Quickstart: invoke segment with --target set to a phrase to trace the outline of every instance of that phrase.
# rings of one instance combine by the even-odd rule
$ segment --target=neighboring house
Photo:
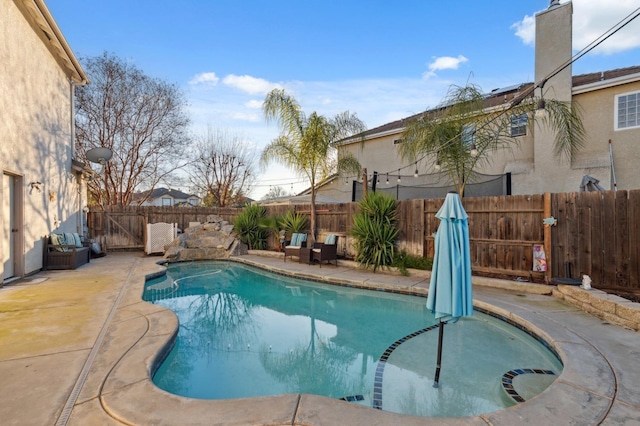
[[[43,238],[54,232],[76,232],[83,234],[83,207],[87,205],[86,188],[82,172],[85,164],[75,161],[74,144],[74,113],[73,108],[74,86],[88,84],[88,79],[46,6],[42,0],[0,0],[0,166],[3,182],[0,192],[0,200],[2,204],[0,251],[3,260],[1,265],[3,281],[33,273],[42,268],[43,252]]]
[[[306,194],[300,195],[293,195],[257,201],[256,203],[260,205],[299,205],[310,204],[310,195]],[[315,202],[318,204],[328,204],[341,203],[338,200],[325,195],[317,194]]]
[[[476,171],[485,175],[485,180],[494,179],[497,194],[529,194],[549,192],[577,192],[585,174],[594,178],[606,189],[631,189],[640,188],[640,175],[637,171],[640,158],[640,66],[573,76],[570,65],[535,91],[535,95],[574,103],[578,105],[586,132],[586,143],[570,164],[555,157],[552,148],[555,134],[539,122],[534,126],[528,124],[526,117],[512,117],[511,133],[520,143],[511,149],[493,153],[489,164]],[[377,189],[392,193],[398,198],[424,198],[443,197],[437,189],[448,185],[445,173],[438,173],[432,160],[412,163],[402,159],[397,150],[406,124],[425,114],[421,113],[366,131],[365,143],[354,139],[343,144],[339,149],[351,152],[368,171],[369,188],[373,185],[373,171],[378,173],[376,183]],[[540,82],[560,66],[572,58],[572,3],[557,4],[553,3],[548,9],[536,15],[535,81]],[[525,83],[495,90],[486,95],[485,106],[487,111],[495,111],[531,90],[534,83]],[[353,177],[337,176],[318,185],[318,193],[344,201],[351,201],[353,188],[359,188]],[[466,195],[476,195],[471,191]],[[417,169],[418,177],[413,176]]]
[[[187,194],[179,190],[176,190],[164,188],[157,188],[152,191],[145,191],[134,195],[132,204],[138,204],[138,200],[145,200],[139,203],[139,205],[144,206],[175,206],[188,207],[200,205],[200,197],[193,194]]]

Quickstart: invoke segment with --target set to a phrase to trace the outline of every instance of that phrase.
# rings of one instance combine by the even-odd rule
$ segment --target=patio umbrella
[[[427,307],[440,322],[437,355],[437,360],[434,387],[438,387],[441,364],[443,335],[445,323],[455,323],[461,316],[472,316],[473,310],[470,252],[468,222],[468,217],[462,205],[459,195],[455,192],[449,192],[446,197],[443,205],[435,216],[441,221],[435,237],[435,252],[427,301]]]

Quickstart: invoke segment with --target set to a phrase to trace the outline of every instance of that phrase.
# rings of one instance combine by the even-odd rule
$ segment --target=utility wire
[[[535,83],[528,89],[512,101],[508,107],[503,110],[486,123],[482,125],[480,129],[484,128],[512,109],[533,93],[538,88],[542,88],[547,81],[555,76],[601,44],[637,18],[640,14],[640,7],[633,11],[602,34],[542,79]],[[427,153],[410,164],[399,169],[397,174],[392,174],[388,172],[379,172],[379,174],[393,176],[393,177],[400,176],[405,177],[398,172],[415,165],[433,153]],[[461,135],[460,133],[441,144],[445,148],[458,140]]]
[[[490,120],[482,125],[480,129],[486,127],[518,105],[538,88],[543,88],[547,81],[554,77],[568,67],[601,44],[637,18],[640,14],[640,7],[630,13],[590,43],[543,78],[535,83],[529,88],[511,102],[508,107],[504,109]],[[428,157],[432,153],[427,153],[410,164],[406,166],[386,172],[378,172],[378,176],[384,175],[395,178],[400,177],[409,177],[414,175],[402,175],[400,171],[416,166],[421,161]],[[285,181],[283,184],[269,184],[253,185],[256,187],[261,187],[274,186],[304,183],[306,180],[291,181],[284,179],[273,179],[269,180],[262,180],[262,182]],[[453,137],[446,141],[442,144],[443,148],[457,141],[462,134]],[[345,176],[344,179],[354,178],[358,178],[360,175],[353,175]],[[399,173],[389,173],[397,171]]]

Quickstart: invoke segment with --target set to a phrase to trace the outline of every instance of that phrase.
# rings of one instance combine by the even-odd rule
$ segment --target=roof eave
[[[636,82],[640,82],[640,73],[636,73],[618,77],[604,80],[573,87],[572,92],[573,95],[581,94],[603,89]]]
[[[27,13],[27,19],[31,20],[32,25],[42,31],[45,38],[50,43],[45,43],[54,56],[60,64],[67,77],[77,85],[84,85],[90,83],[87,76],[56,23],[49,10],[43,0],[21,0],[19,3],[23,5]]]

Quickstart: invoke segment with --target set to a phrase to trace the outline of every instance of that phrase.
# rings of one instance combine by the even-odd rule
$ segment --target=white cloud
[[[446,70],[453,69],[458,69],[459,65],[463,63],[468,62],[468,59],[462,55],[457,56],[459,57],[454,57],[446,56],[434,58],[434,59],[428,66],[429,71],[428,71],[423,74],[423,78],[427,79],[436,76],[436,71]]]
[[[246,101],[245,106],[248,108],[254,109],[258,109],[262,108],[262,106],[263,102],[258,100],[251,100],[247,102]]]
[[[525,15],[522,21],[517,22],[511,25],[510,29],[515,29],[515,35],[521,39],[525,45],[534,45],[535,41],[535,17],[533,16]]]
[[[206,72],[195,75],[189,82],[190,85],[205,84],[214,86],[218,84],[219,79],[214,72]]]
[[[242,121],[256,122],[260,122],[263,119],[261,115],[253,113],[239,112],[234,112],[236,113],[227,114],[230,119]]]
[[[604,2],[600,0],[573,0],[573,50],[580,50],[596,40],[637,8],[637,0],[618,0],[614,2]],[[593,50],[593,53],[610,54],[629,50],[640,47],[640,20],[636,19],[610,38],[603,42],[600,46]],[[515,23],[510,28],[515,30],[515,35],[521,39],[524,44],[531,45],[535,44],[535,17],[526,15],[522,20]],[[561,1],[565,4],[567,0]]]
[[[398,119],[407,117],[438,105],[446,94],[451,81],[435,78],[427,80],[418,78],[397,78],[395,79],[364,79],[329,81],[288,81],[280,83],[286,92],[294,97],[307,114],[314,111],[326,117],[332,117],[341,112],[348,111],[355,113],[371,129]],[[255,149],[258,153],[281,132],[276,122],[265,122],[261,110],[262,98],[258,95],[252,95],[226,84],[219,84],[215,92],[202,90],[189,92],[189,109],[192,120],[192,126],[195,131],[201,131],[209,126],[243,134],[254,143]],[[295,191],[300,191],[308,186],[292,171],[275,163],[260,173],[259,182],[252,192],[251,197],[258,199],[268,191],[270,185],[283,184],[289,190],[292,181]],[[477,81],[481,87],[496,87],[483,81]]]
[[[254,77],[247,75],[237,76],[239,75],[229,74],[223,80],[224,84],[253,95],[257,94],[261,94],[265,95],[273,89],[281,86],[276,83],[273,83],[263,79]]]
[[[574,0],[573,29],[573,46],[576,51],[588,45],[606,32],[638,7],[638,0],[617,0],[613,2],[604,2],[600,0]],[[602,43],[594,52],[604,54],[610,54],[640,47],[640,20],[636,19],[613,36]]]

